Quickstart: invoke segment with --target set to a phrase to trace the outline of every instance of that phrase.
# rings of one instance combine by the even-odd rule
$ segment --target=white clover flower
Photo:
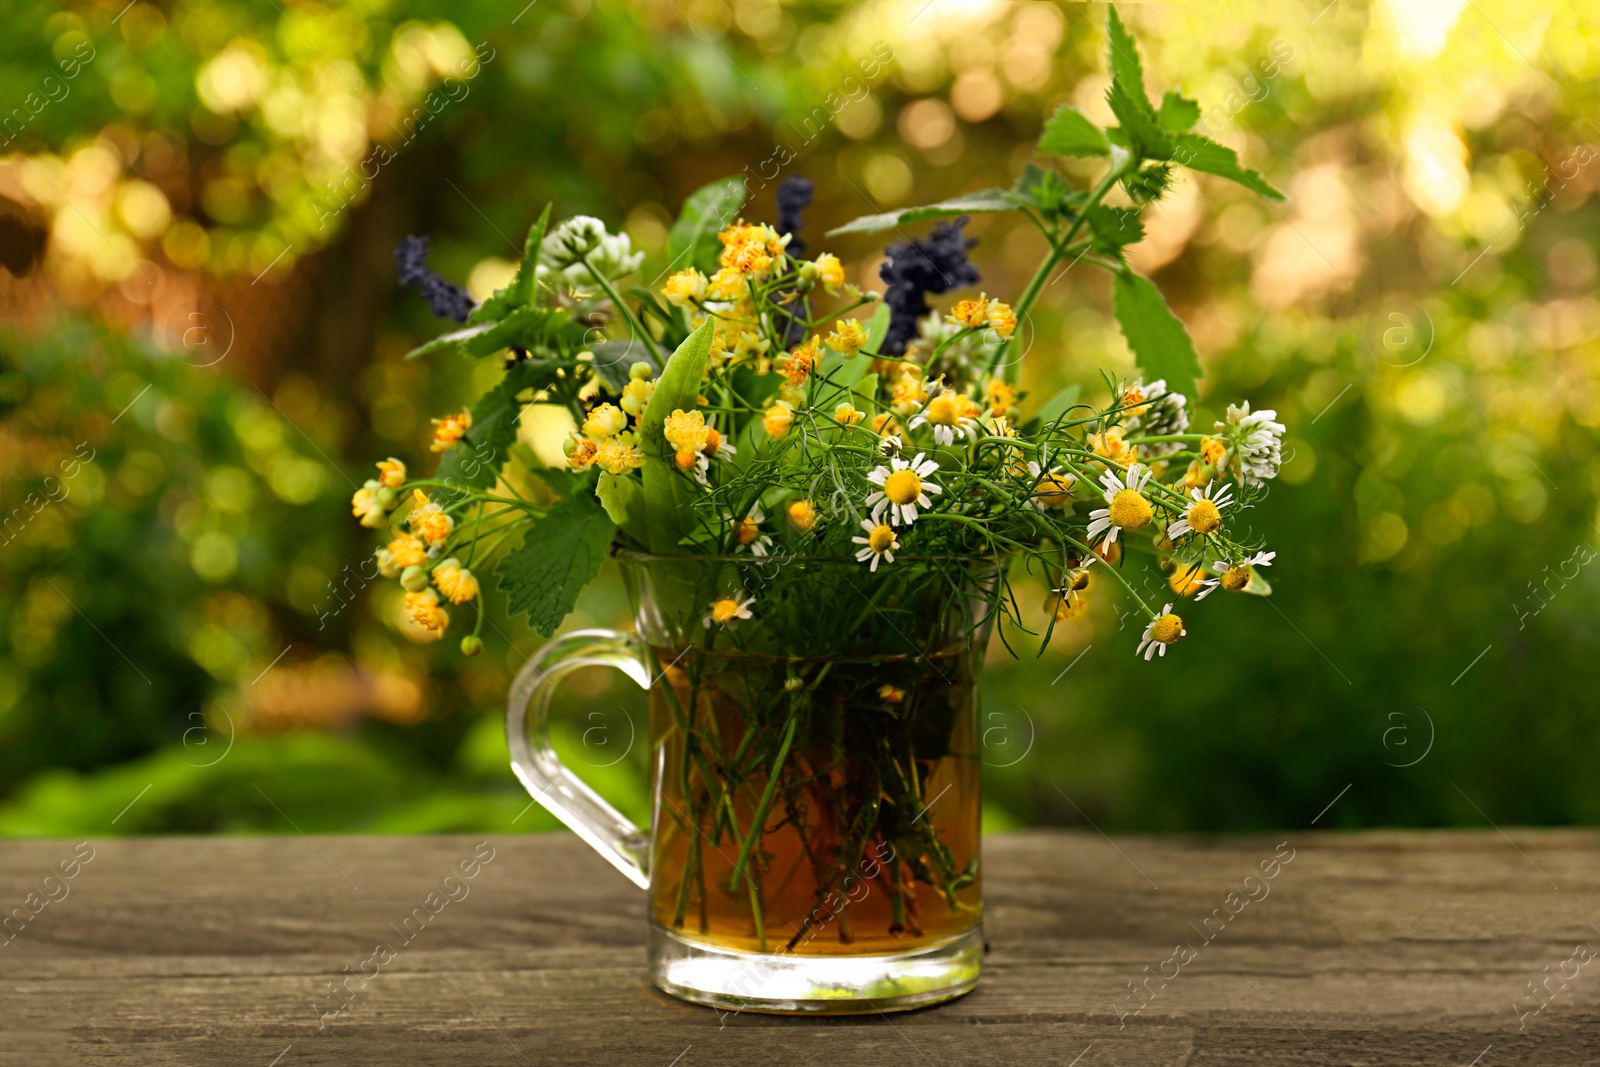
[[[558,279],[568,289],[598,288],[600,283],[590,268],[607,280],[620,278],[638,269],[644,258],[644,252],[634,252],[627,234],[610,234],[601,219],[579,215],[562,222],[543,239],[540,246],[540,258],[536,273],[539,282],[554,285]]]
[[[1240,481],[1245,485],[1255,487],[1275,477],[1282,465],[1281,444],[1286,427],[1275,420],[1276,410],[1265,409],[1252,413],[1247,402],[1241,405],[1229,405],[1225,420],[1215,423],[1216,430],[1226,439],[1228,450],[1223,463],[1231,462]]]
[[[1134,404],[1125,425],[1129,436],[1135,432],[1144,437],[1168,436],[1186,433],[1190,427],[1185,395],[1169,391],[1165,379],[1159,379],[1148,384],[1138,380],[1124,393],[1124,398],[1137,397],[1153,398],[1146,402]],[[1181,451],[1186,446],[1181,442],[1149,442],[1141,445],[1153,458]]]
[[[914,459],[909,462],[899,457],[891,458],[888,464],[877,467],[868,476],[868,480],[882,488],[867,497],[865,502],[872,510],[873,520],[881,521],[883,512],[887,509],[892,524],[913,524],[917,519],[918,507],[931,508],[931,501],[927,493],[942,493],[942,488],[925,480],[939,469],[939,463],[926,459],[923,453],[917,453]]]

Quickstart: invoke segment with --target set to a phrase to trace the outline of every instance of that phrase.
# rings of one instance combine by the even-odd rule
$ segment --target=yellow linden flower
[[[643,452],[635,446],[630,434],[620,434],[599,443],[594,461],[603,471],[615,475],[622,475],[643,465],[644,461]]]
[[[949,315],[950,320],[967,329],[979,329],[988,325],[988,317],[989,301],[985,294],[977,299],[962,300],[953,305]]]
[[[1017,395],[1014,388],[1000,378],[991,378],[985,388],[985,401],[988,412],[994,418],[1007,418],[1014,411],[1017,403]]]
[[[854,319],[836,320],[836,329],[826,339],[827,346],[839,352],[847,359],[853,358],[867,342],[866,331],[860,320]]]
[[[370,480],[355,492],[351,501],[353,515],[358,517],[362,526],[375,529],[384,526],[387,520],[387,513],[379,498],[379,483],[375,480]]]
[[[574,471],[581,472],[589,470],[594,464],[598,449],[597,443],[591,438],[572,435],[565,444],[565,449],[570,468]]]
[[[841,262],[835,255],[827,253],[818,256],[814,262],[818,273],[818,279],[830,294],[836,293],[839,287],[843,285],[845,278]]]
[[[654,391],[656,384],[653,379],[643,378],[630,378],[623,390],[620,405],[625,412],[636,419],[641,418],[647,404]]]
[[[847,402],[839,404],[835,409],[833,416],[836,422],[846,426],[859,424],[863,417],[863,413]]]
[[[598,441],[612,436],[623,431],[627,426],[627,414],[610,403],[602,403],[589,412],[583,423],[583,432]]]
[[[414,622],[433,633],[442,633],[449,624],[448,614],[440,605],[438,596],[433,589],[426,589],[420,592],[407,593],[404,598],[404,608]]]
[[[820,357],[817,336],[811,336],[805,343],[791,351],[787,357],[779,362],[788,389],[796,389],[803,385],[813,370]]]
[[[463,568],[457,559],[452,557],[439,562],[433,569],[432,576],[434,584],[440,592],[453,603],[459,604],[471,601],[479,593],[479,583],[469,570]]]
[[[462,411],[461,413],[449,415],[441,419],[431,419],[436,428],[434,440],[430,447],[431,451],[442,452],[454,447],[472,425],[472,417],[470,411]]]
[[[448,539],[454,527],[454,519],[441,511],[435,511],[424,515],[419,520],[415,515],[411,519],[411,528],[430,544],[437,545]]]
[[[708,282],[708,297],[719,300],[736,300],[749,294],[749,286],[743,274],[733,267],[724,267],[714,273]]]
[[[895,705],[901,704],[905,698],[905,691],[891,684],[884,684],[877,690],[879,698],[888,704]]]
[[[919,374],[913,372],[903,375],[892,383],[890,389],[890,406],[896,414],[903,416],[911,415],[926,401],[928,396],[925,384]]]
[[[1141,383],[1136,383],[1124,392],[1120,400],[1124,415],[1130,418],[1137,417],[1145,413],[1148,407],[1146,403],[1147,395]]]
[[[1201,458],[1210,467],[1219,468],[1226,453],[1226,444],[1218,438],[1208,436],[1201,439],[1200,450]]]
[[[676,306],[682,307],[704,300],[708,290],[708,279],[698,270],[691,268],[679,272],[671,276],[663,287],[662,292],[668,302]]]
[[[705,449],[708,442],[710,431],[706,424],[704,414],[698,411],[685,411],[678,409],[672,412],[665,421],[663,431],[666,441],[679,453],[689,453],[693,463],[692,455]]]
[[[1214,469],[1198,461],[1193,461],[1183,476],[1182,483],[1185,489],[1201,488],[1214,480],[1216,473]]]
[[[874,433],[881,435],[898,432],[898,427],[893,420],[893,414],[889,412],[882,412],[873,416],[871,423],[871,427]]]
[[[808,500],[803,499],[792,502],[786,510],[788,520],[795,529],[803,533],[808,532],[814,527],[818,517],[814,505]]]
[[[385,488],[396,489],[403,485],[407,475],[406,465],[401,461],[392,457],[376,464],[379,471],[379,484]]]
[[[418,536],[403,534],[392,540],[387,547],[392,566],[401,570],[411,566],[421,566],[427,562],[426,546]]]
[[[784,401],[778,401],[765,411],[763,425],[769,436],[780,439],[787,435],[792,425],[794,413],[791,405]]]
[[[1122,427],[1112,427],[1103,434],[1092,433],[1088,434],[1088,444],[1094,453],[1122,466],[1129,466],[1138,459],[1136,447],[1128,444],[1123,440],[1124,434]]]
[[[989,305],[987,315],[987,325],[1003,338],[1008,338],[1015,330],[1017,322],[1013,309],[1008,305],[998,300],[992,300]]]

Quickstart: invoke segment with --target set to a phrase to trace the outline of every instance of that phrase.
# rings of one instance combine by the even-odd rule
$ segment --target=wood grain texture
[[[1566,961],[1600,949],[1600,834],[1585,831],[1289,833],[1270,838],[1104,838],[1092,833],[1033,832],[985,841],[986,928],[992,947],[979,991],[952,1004],[902,1015],[832,1020],[718,1014],[658,994],[643,979],[644,896],[569,835],[494,836],[492,859],[406,943],[404,923],[480,838],[227,838],[94,841],[94,857],[41,908],[43,878],[74,853],[75,842],[0,842],[0,909],[39,910],[0,944],[0,1064],[240,1065],[629,1064],[681,1067],[760,1064],[1020,1065],[1299,1064],[1559,1065],[1600,1063],[1600,963]],[[380,940],[399,946],[395,959],[336,1015],[325,984],[359,967]],[[1292,858],[1265,881],[1259,865],[1292,850]],[[1165,964],[1185,944],[1193,958]],[[1144,1007],[1131,986],[1146,981]]]

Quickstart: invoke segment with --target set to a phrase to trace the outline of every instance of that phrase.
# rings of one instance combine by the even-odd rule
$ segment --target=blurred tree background
[[[657,277],[668,227],[684,195],[711,178],[745,173],[754,214],[770,216],[776,179],[799,173],[818,183],[805,239],[842,255],[852,278],[875,289],[881,250],[861,236],[825,243],[821,232],[860,214],[1010,182],[1051,106],[1067,100],[1107,122],[1101,5],[1017,0],[682,0],[678,2],[309,0],[263,5],[232,0],[8,0],[0,53],[0,834],[548,829],[507,771],[500,715],[507,684],[540,639],[499,611],[482,658],[419,643],[367,563],[373,544],[345,503],[372,458],[392,454],[429,471],[428,421],[477,394],[495,368],[400,359],[440,326],[394,282],[393,246],[408,232],[432,237],[435,266],[482,298],[510,277],[525,227],[546,202],[626,228]],[[1188,612],[1191,636],[1161,663],[1136,662],[1134,619],[1105,587],[1039,659],[991,658],[983,728],[990,825],[1094,823],[1107,831],[1599,821],[1596,626],[1600,307],[1598,299],[1600,14],[1592,5],[1475,0],[1313,0],[1270,5],[1198,0],[1127,8],[1154,90],[1176,87],[1202,102],[1203,128],[1291,194],[1280,208],[1217,180],[1186,177],[1156,211],[1135,256],[1192,328],[1205,366],[1200,413],[1241,394],[1290,425],[1290,459],[1257,521],[1276,550],[1273,600],[1218,598]],[[1024,382],[1040,390],[1129,368],[1102,279],[1067,271],[1029,324]],[[560,749],[609,796],[644,816],[642,701],[615,676],[581,673],[567,689]],[[1018,219],[977,216],[970,228],[989,294],[1016,294],[1043,249]],[[614,580],[588,591],[569,627],[622,623],[626,605]],[[564,427],[530,416],[520,432],[532,448],[552,449]],[[1046,590],[1021,586],[1042,617]]]

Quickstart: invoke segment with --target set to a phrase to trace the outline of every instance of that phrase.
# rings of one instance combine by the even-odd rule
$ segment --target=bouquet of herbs
[[[1141,212],[1164,194],[1179,165],[1231,179],[1269,198],[1281,195],[1225,148],[1192,131],[1199,105],[1173,91],[1151,104],[1134,43],[1112,9],[1109,105],[1120,124],[1103,130],[1070,106],[1050,115],[1036,153],[1105,161],[1098,181],[1081,189],[1048,165],[1029,164],[1015,185],[855,220],[829,234],[887,231],[935,220],[931,234],[889,246],[879,294],[852,285],[835,254],[809,254],[799,234],[812,189],[801,179],[783,183],[774,224],[750,220],[742,178],[716,182],[692,195],[670,234],[659,285],[635,283],[644,256],[594,217],[537,220],[514,282],[479,305],[425,267],[426,242],[413,237],[400,250],[402,280],[417,284],[436,310],[464,324],[413,352],[503,359],[504,377],[469,410],[435,419],[439,470],[419,480],[388,459],[352,502],[364,526],[393,529],[378,566],[404,586],[411,619],[438,634],[464,609],[478,617],[462,651],[480,650],[480,575],[493,568],[513,610],[550,636],[611,551],[683,564],[667,583],[676,620],[651,637],[667,684],[654,714],[679,773],[662,785],[682,832],[657,861],[660,923],[681,926],[692,906],[704,931],[717,928],[717,901],[741,900],[735,925],[763,949],[773,909],[794,895],[796,942],[817,924],[805,907],[846,883],[857,861],[872,863],[889,935],[935,926],[930,908],[970,912],[976,875],[975,784],[956,793],[961,811],[930,810],[940,774],[963,783],[977,772],[971,759],[945,773],[962,741],[959,713],[993,618],[1009,616],[1012,636],[1027,629],[1008,576],[1027,570],[1053,590],[1038,638],[1083,610],[1090,584],[1120,583],[1148,617],[1136,653],[1163,654],[1187,632],[1173,605],[1149,602],[1124,572],[1135,550],[1153,555],[1197,601],[1217,590],[1268,592],[1258,570],[1274,557],[1248,535],[1243,517],[1278,471],[1283,424],[1242,402],[1203,429],[1190,425],[1197,354],[1155,285],[1129,268],[1123,249],[1142,238]],[[1090,403],[1075,384],[1037,400],[1019,388],[1023,336],[1041,289],[1069,263],[1111,272],[1114,313],[1143,372]],[[963,229],[972,214],[1019,212],[1043,233],[1048,250],[1026,289],[1009,301],[982,292]],[[562,466],[548,467],[517,437],[520,413],[531,404],[566,407],[573,421]]]

